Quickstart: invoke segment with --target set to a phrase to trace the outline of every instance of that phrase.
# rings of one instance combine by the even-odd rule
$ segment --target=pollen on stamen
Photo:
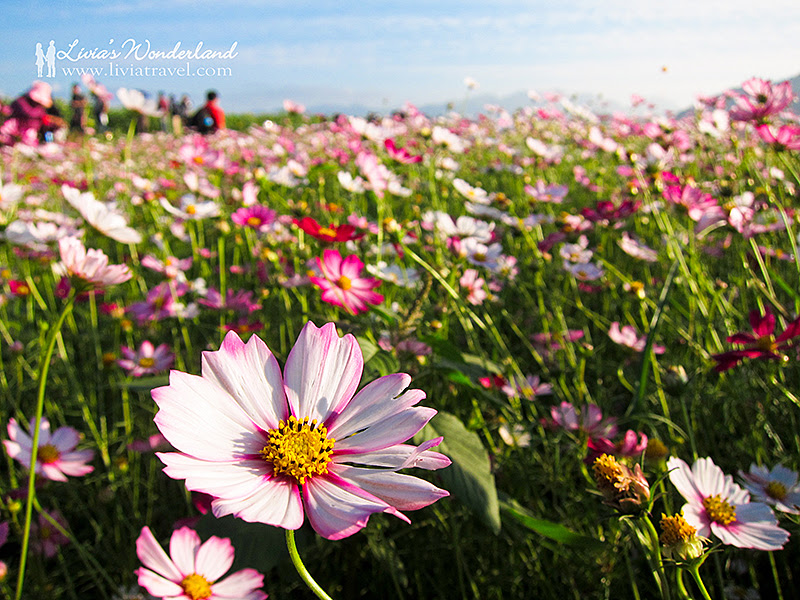
[[[709,519],[722,525],[728,525],[736,521],[736,511],[734,506],[718,494],[716,495],[707,497],[703,499],[702,504],[709,518]]]
[[[308,416],[301,421],[291,415],[287,421],[281,420],[278,427],[267,432],[268,442],[259,453],[264,460],[272,464],[274,474],[291,476],[301,485],[305,482],[306,478],[328,473],[327,465],[330,462],[335,440],[327,437],[327,428],[323,425],[318,425],[316,420],[310,421]]]

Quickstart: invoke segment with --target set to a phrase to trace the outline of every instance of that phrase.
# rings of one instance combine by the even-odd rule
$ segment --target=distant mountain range
[[[530,99],[527,92],[519,91],[511,94],[502,96],[486,93],[476,93],[465,94],[462,98],[448,102],[434,103],[428,103],[416,106],[423,113],[432,117],[440,116],[454,110],[461,114],[473,117],[480,113],[485,113],[487,105],[499,106],[511,112],[526,106],[536,106],[544,104],[542,101],[536,102]],[[311,105],[307,107],[308,114],[332,114],[339,113],[357,116],[365,116],[371,113],[383,115],[403,107],[371,106],[357,104],[341,105],[324,103]],[[596,113],[606,113],[627,109],[623,106],[609,101],[598,95],[593,96],[588,94],[563,95],[574,104],[591,108]]]
[[[429,116],[435,117],[443,115],[452,110],[473,117],[480,113],[485,113],[487,105],[500,106],[511,112],[526,106],[537,106],[546,104],[542,101],[534,101],[530,99],[527,92],[519,91],[508,95],[501,96],[485,93],[471,93],[450,102],[428,103],[416,106],[420,111]],[[357,116],[365,116],[371,113],[384,115],[402,107],[372,106],[357,104],[342,105],[330,104],[316,104],[308,107],[307,112],[311,114],[334,114],[339,113]],[[609,114],[618,111],[628,113],[632,110],[631,106],[611,101],[599,95],[581,94],[562,94],[573,104],[589,108],[596,114]],[[795,98],[789,109],[800,116],[800,74],[790,79]],[[683,109],[671,111],[679,117],[694,111],[693,107],[687,107]],[[742,88],[735,88],[740,92]]]

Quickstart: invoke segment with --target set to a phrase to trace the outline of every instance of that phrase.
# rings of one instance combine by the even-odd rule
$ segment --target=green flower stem
[[[296,547],[294,530],[286,529],[286,538],[287,546],[292,562],[301,578],[316,596],[322,600],[333,600],[316,582],[312,577],[304,565]]]
[[[694,564],[688,569],[691,574],[704,599],[707,600],[711,600],[711,597],[708,592],[705,586],[699,573],[699,564]]]
[[[660,543],[657,532],[649,516],[645,515],[640,519],[644,526],[650,541],[650,548],[645,550],[651,551],[653,555],[651,558],[656,568],[656,575],[663,600],[670,598],[668,579],[667,578],[664,570],[663,561],[660,548]]]
[[[35,410],[35,420],[32,435],[32,444],[28,482],[28,489],[26,503],[22,545],[15,597],[16,600],[20,600],[22,595],[30,536],[33,506],[35,495],[35,469],[38,451],[39,431],[43,415],[43,409],[47,377],[52,356],[58,335],[67,317],[71,312],[74,305],[75,295],[74,290],[70,295],[56,323],[48,333],[45,352],[42,357],[39,371],[37,403]]]

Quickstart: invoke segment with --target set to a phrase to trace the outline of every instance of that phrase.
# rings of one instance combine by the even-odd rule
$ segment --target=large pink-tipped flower
[[[35,473],[47,479],[58,481],[67,481],[66,476],[83,476],[93,471],[93,466],[85,464],[92,459],[93,450],[74,450],[81,439],[78,431],[70,427],[61,427],[51,434],[49,420],[43,417],[40,424]],[[10,440],[2,441],[9,456],[30,469],[32,448],[32,437],[25,433],[13,417],[9,422],[7,428]],[[33,431],[36,422],[32,418],[29,429]]]
[[[368,304],[379,304],[385,298],[372,290],[380,285],[380,280],[373,278],[365,278],[361,276],[364,264],[357,256],[351,255],[344,257],[336,250],[329,249],[323,252],[323,257],[315,259],[323,276],[310,276],[310,281],[322,289],[322,300],[344,308],[353,315],[368,310]]]
[[[428,449],[440,443],[441,437],[418,446],[404,444],[432,418],[436,410],[414,406],[426,396],[421,390],[406,390],[411,378],[406,374],[391,374],[373,381],[356,393],[363,370],[362,352],[352,334],[340,338],[332,322],[320,328],[308,322],[287,358],[282,377],[277,361],[263,341],[254,334],[245,345],[234,331],[227,334],[219,351],[203,353],[201,377],[172,370],[169,386],[154,389],[152,395],[160,409],[154,420],[165,437],[180,453],[158,453],[168,476],[186,480],[187,489],[213,495],[212,512],[218,517],[231,513],[249,522],[261,522],[289,529],[299,529],[307,515],[314,530],[327,539],[343,539],[365,526],[371,513],[387,512],[409,521],[400,511],[420,509],[449,494],[421,479],[395,472],[409,466],[435,470],[451,464],[448,458]]]
[[[170,556],[165,552],[146,525],[136,542],[137,555],[144,566],[136,570],[139,585],[153,595],[164,600],[264,600],[268,596],[259,589],[263,584],[264,575],[253,569],[242,569],[220,580],[231,567],[234,560],[234,549],[229,539],[213,536],[201,544],[199,534],[186,526],[173,532],[170,541]]]
[[[698,537],[709,537],[712,533],[724,544],[760,550],[780,550],[789,538],[789,533],[780,528],[771,508],[765,504],[751,501],[749,493],[734,482],[731,476],[726,474],[709,458],[698,459],[691,468],[682,460],[672,456],[667,463],[670,480],[687,501],[681,510],[687,523],[696,528]]]
[[[128,281],[133,276],[127,265],[108,265],[108,257],[103,251],[96,249],[86,249],[84,245],[79,239],[70,236],[59,239],[59,249],[61,260],[60,269],[65,272],[76,284],[93,289],[100,288]]]

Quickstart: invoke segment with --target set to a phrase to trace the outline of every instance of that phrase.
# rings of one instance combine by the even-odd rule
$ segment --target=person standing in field
[[[207,94],[207,102],[191,117],[189,125],[192,128],[203,134],[213,133],[226,128],[224,112],[217,102],[218,96],[216,91],[211,90]]]

